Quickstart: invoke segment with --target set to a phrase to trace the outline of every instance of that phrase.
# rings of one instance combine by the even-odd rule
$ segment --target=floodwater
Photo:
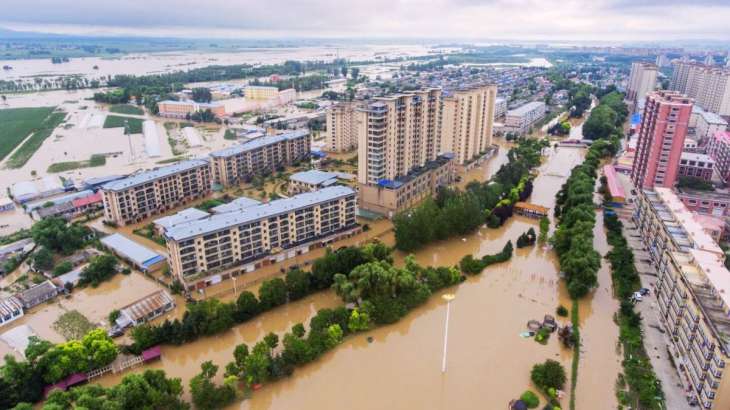
[[[530,319],[541,319],[546,314],[553,315],[558,304],[571,306],[564,285],[558,278],[559,267],[554,251],[538,246],[528,249],[516,249],[512,261],[487,268],[482,274],[442,293],[454,293],[456,297],[451,306],[447,367],[446,374],[441,373],[445,313],[446,303],[437,295],[396,324],[386,326],[349,338],[340,346],[309,365],[296,370],[294,376],[265,386],[249,398],[230,407],[243,409],[334,408],[344,406],[351,409],[387,408],[392,409],[449,409],[502,408],[531,386],[529,373],[533,365],[549,358],[560,361],[569,373],[572,352],[562,347],[555,334],[545,346],[520,337]],[[618,305],[611,296],[609,271],[604,266],[599,273],[600,286],[593,296],[580,303],[583,343],[577,390],[579,409],[616,409],[614,383],[620,368],[616,347],[618,331],[612,319]],[[267,313],[220,336],[204,339],[180,347],[164,346],[162,360],[152,365],[182,379],[185,385],[198,372],[201,361],[210,360],[222,367],[231,360],[235,345],[241,343],[253,344],[271,330],[281,335],[295,323],[308,321],[319,308],[336,306],[341,303],[332,292],[324,292]],[[426,265],[454,265],[466,254],[482,255],[499,251],[508,239],[513,241],[530,227],[539,228],[536,220],[515,216],[497,231],[483,228],[468,236],[430,245],[414,254],[419,263]],[[569,168],[580,162],[584,150],[572,148],[560,148],[556,151],[551,149],[536,181],[531,202],[553,207],[555,194],[567,177]],[[506,160],[507,147],[503,146],[499,154],[473,172],[486,178]],[[603,255],[607,249],[600,217],[596,229],[596,246]],[[118,382],[122,374],[101,378],[101,384],[108,385]],[[379,235],[386,243],[393,244],[392,230],[385,230]],[[396,263],[402,263],[405,255],[397,252]]]

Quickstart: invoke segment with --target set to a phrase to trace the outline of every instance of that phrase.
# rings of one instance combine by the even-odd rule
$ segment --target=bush
[[[568,309],[565,306],[561,305],[557,307],[556,312],[557,315],[563,317],[567,317],[569,312],[568,313]]]
[[[566,373],[562,365],[558,362],[554,360],[548,359],[543,363],[534,365],[531,372],[531,379],[534,384],[547,393],[551,389],[563,390],[566,380]]]
[[[521,400],[526,404],[528,408],[532,409],[538,407],[540,402],[538,396],[530,390],[526,390],[520,397]]]
[[[54,277],[70,272],[73,268],[73,267],[70,261],[64,261],[60,263],[53,269],[52,274]]]

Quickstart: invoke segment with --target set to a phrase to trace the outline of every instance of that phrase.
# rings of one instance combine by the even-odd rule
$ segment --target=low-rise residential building
[[[297,130],[281,134],[262,137],[255,140],[210,153],[213,181],[224,186],[230,186],[251,180],[253,176],[269,173],[280,167],[287,166],[309,157],[311,148],[310,137],[308,130]]]
[[[506,113],[504,127],[505,131],[521,134],[527,133],[531,127],[545,116],[546,106],[544,102],[538,101],[534,101],[521,106]]]
[[[451,185],[455,178],[455,165],[452,157],[448,155],[439,156],[436,160],[427,162],[424,166],[415,168],[407,175],[394,180],[384,179],[375,184],[359,184],[359,208],[392,218],[396,214],[416,205],[428,196],[435,194],[439,187]]]
[[[723,216],[730,216],[730,194],[717,191],[702,191],[683,188],[677,191],[677,195],[686,207],[693,212],[697,212],[702,214],[706,214],[718,217]]]
[[[356,220],[356,194],[353,189],[343,186],[331,186],[323,189],[248,207],[240,210],[223,213],[173,228],[164,232],[170,257],[170,268],[173,276],[181,281],[188,289],[205,286],[255,269],[266,264],[283,260],[308,251],[313,247],[323,246],[342,237],[350,236],[359,229]]]
[[[33,209],[32,214],[37,220],[49,217],[63,217],[68,219],[72,219],[86,213],[98,211],[103,209],[103,199],[101,193],[93,193],[87,190],[82,196],[76,197],[68,201],[60,202],[50,206],[44,206]]]
[[[9,259],[14,258],[20,259],[29,253],[35,248],[35,244],[32,238],[25,238],[27,239],[22,239],[15,242],[0,246],[0,274],[6,274],[5,269],[6,263]]]
[[[187,119],[192,113],[210,110],[215,116],[220,117],[225,116],[226,113],[224,105],[215,102],[209,103],[198,103],[192,100],[184,101],[165,100],[158,103],[159,116],[168,118]]]
[[[47,280],[15,295],[16,297],[22,304],[25,309],[29,309],[54,298],[58,295],[59,289],[49,280]]]
[[[697,106],[697,110],[693,110],[692,116],[697,118],[694,124],[694,135],[696,139],[702,143],[702,145],[719,132],[723,132],[727,130],[728,124],[722,117],[717,114],[704,110]]]
[[[682,152],[679,164],[678,177],[692,177],[699,178],[706,181],[710,181],[712,177],[714,166],[714,162],[711,157],[705,154],[689,152]]]
[[[23,305],[19,299],[15,297],[11,296],[12,297],[4,298],[0,299],[0,326],[7,324],[17,319],[18,319],[24,315]]]
[[[709,141],[707,147],[707,152],[714,161],[715,167],[720,175],[721,179],[726,183],[730,182],[730,132],[726,131],[722,131],[714,134],[714,135]]]
[[[209,163],[205,160],[189,160],[143,172],[105,184],[101,190],[103,199],[105,220],[121,226],[138,222],[150,217],[209,195],[211,191],[211,172]]]
[[[642,238],[658,274],[655,291],[660,322],[666,333],[666,343],[690,401],[707,409],[730,409],[730,378],[724,370],[730,358],[730,273],[724,266],[725,254],[671,190],[667,188],[657,188],[652,191],[647,190],[640,193],[633,216],[640,238]]]
[[[134,241],[119,233],[115,233],[101,239],[101,243],[113,253],[143,272],[151,272],[160,269],[164,266],[165,260],[164,256]]]
[[[353,180],[356,176],[349,174],[345,174],[337,172],[328,172],[317,170],[311,170],[307,171],[299,172],[289,176],[288,189],[288,193],[292,195],[304,192],[309,192],[314,191],[337,184],[341,180]]]
[[[166,290],[159,290],[126,306],[119,309],[120,314],[115,323],[118,328],[123,329],[130,326],[137,326],[152,320],[175,308],[176,304],[171,295]]]
[[[268,100],[278,98],[279,94],[279,89],[274,86],[247,86],[244,92],[245,98],[251,100]]]

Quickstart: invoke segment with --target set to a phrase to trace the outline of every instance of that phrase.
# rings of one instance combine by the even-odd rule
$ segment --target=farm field
[[[129,133],[134,134],[138,134],[142,133],[142,125],[143,121],[141,119],[125,117],[113,115],[108,115],[104,123],[103,128],[124,128],[126,120],[129,127]]]
[[[34,132],[10,157],[6,163],[9,168],[21,168],[27,163],[36,151],[40,148],[43,143],[64,120],[67,114],[64,112],[53,112],[43,119],[38,126],[34,127]]]
[[[44,119],[49,116],[55,107],[36,107],[34,108],[12,108],[0,110],[0,160],[2,160],[8,155],[27,137],[40,126]]]
[[[144,115],[144,111],[140,108],[133,105],[127,104],[119,104],[117,105],[112,105],[109,109],[110,112],[115,113],[133,115]]]

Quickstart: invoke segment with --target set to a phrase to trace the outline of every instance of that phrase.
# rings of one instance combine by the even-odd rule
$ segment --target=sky
[[[408,38],[555,41],[595,41],[730,40],[730,0],[420,0],[121,0],[3,0],[0,27],[17,30],[90,35],[122,35],[227,38],[323,38],[332,37],[355,38]]]

